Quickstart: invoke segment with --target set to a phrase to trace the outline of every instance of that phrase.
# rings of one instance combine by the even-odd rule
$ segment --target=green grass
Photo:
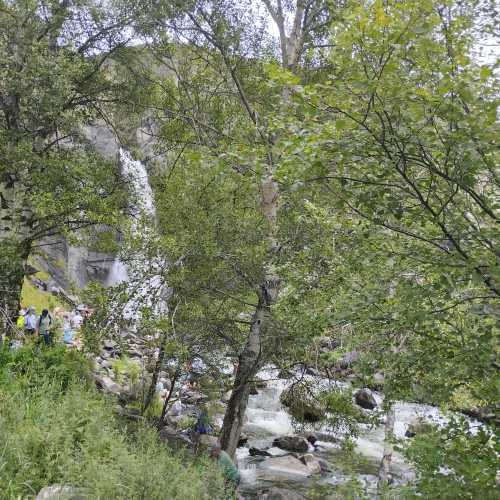
[[[140,365],[136,362],[131,360],[125,356],[121,357],[112,361],[112,367],[115,377],[118,382],[123,382],[125,378],[129,379],[132,384],[136,383],[138,381],[141,369]]]
[[[113,415],[115,401],[104,398],[88,379],[88,362],[81,353],[56,347],[38,351],[26,347],[15,352],[4,349],[0,350],[0,467],[0,499],[33,499],[42,487],[54,484],[64,484],[82,488],[85,497],[91,499],[158,500],[167,498],[189,500],[217,499],[222,497],[222,478],[216,466],[203,457],[199,459],[176,454],[158,439],[157,432],[145,424],[131,424]]]
[[[25,307],[34,306],[38,314],[45,308],[51,311],[56,307],[66,308],[58,298],[48,292],[44,292],[36,287],[26,278],[25,278],[22,291],[21,300],[21,304]]]

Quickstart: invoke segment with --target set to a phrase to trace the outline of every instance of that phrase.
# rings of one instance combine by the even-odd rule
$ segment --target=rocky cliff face
[[[109,254],[92,251],[84,247],[76,247],[71,245],[62,237],[53,237],[44,241],[37,254],[33,259],[37,268],[45,271],[49,274],[51,278],[48,284],[50,290],[55,287],[70,291],[73,287],[82,288],[87,285],[90,281],[97,281],[105,284],[111,266],[114,261],[114,256]]]
[[[85,247],[71,245],[63,236],[53,236],[41,242],[33,259],[37,267],[47,272],[50,276],[49,288],[57,287],[69,291],[73,288],[83,288],[91,281],[97,281],[105,285],[108,280],[110,271],[116,255],[95,251]],[[145,118],[139,127],[129,129],[120,139],[108,126],[103,123],[88,127],[83,131],[86,138],[100,155],[110,160],[119,161],[119,151],[121,142],[125,141],[139,151],[142,157],[151,157],[153,153],[154,141],[154,124]],[[104,228],[95,227],[96,234]]]

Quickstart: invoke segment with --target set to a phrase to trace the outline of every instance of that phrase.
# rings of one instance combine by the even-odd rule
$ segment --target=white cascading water
[[[283,391],[292,381],[279,378],[277,370],[268,368],[258,373],[258,378],[268,381],[266,387],[258,390],[258,395],[250,396],[247,411],[247,420],[243,430],[249,437],[249,446],[266,449],[272,456],[283,454],[283,450],[271,447],[273,439],[280,436],[294,434],[293,419],[281,405],[280,398]],[[370,472],[360,473],[356,476],[365,486],[368,498],[375,498],[378,465],[383,455],[385,434],[383,424],[372,428],[367,426],[355,442],[356,451],[368,460]],[[409,425],[420,419],[439,425],[445,425],[448,420],[437,408],[429,405],[404,402],[396,402],[394,406],[395,418],[394,433],[396,438],[403,439]],[[261,457],[251,457],[247,448],[237,448],[238,465],[241,471],[243,487],[250,491],[260,485],[262,478]],[[333,472],[321,478],[320,483],[332,485],[337,485],[348,480],[350,476],[342,473],[336,466],[335,454],[330,455],[328,450],[337,451],[340,445],[331,442],[317,441],[323,451],[321,456],[328,461]],[[396,480],[403,483],[414,479],[414,472],[401,454],[393,451],[392,462],[392,472]],[[373,393],[380,409],[383,399],[382,394]],[[325,386],[331,383],[325,380],[318,380],[316,385]],[[319,429],[321,435],[327,435],[328,429]],[[344,382],[336,386],[348,386]]]
[[[128,319],[137,317],[139,308],[143,306],[152,307],[155,312],[159,314],[166,312],[166,302],[167,286],[163,282],[160,273],[165,264],[164,260],[160,257],[152,257],[144,252],[135,252],[132,258],[126,264],[118,255],[111,267],[107,281],[107,286],[114,286],[124,283],[130,283],[129,289],[130,299],[124,309],[124,316]],[[140,160],[134,160],[128,152],[120,147],[119,156],[123,176],[129,183],[132,196],[134,201],[130,208],[132,219],[132,234],[140,231],[146,242],[148,238],[154,238],[155,219],[156,215],[152,190],[145,165]],[[144,225],[139,223],[145,221]]]

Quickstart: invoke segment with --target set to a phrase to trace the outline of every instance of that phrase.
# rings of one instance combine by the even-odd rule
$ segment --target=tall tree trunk
[[[160,342],[158,358],[155,364],[150,385],[143,404],[142,412],[145,413],[148,408],[153,400],[154,396],[156,392],[156,388],[158,381],[159,374],[163,365],[165,354],[165,346],[167,339],[167,330],[163,330],[161,334],[161,342]]]
[[[6,172],[0,176],[0,309],[0,333],[7,334],[12,330],[12,326],[15,322],[19,309],[21,294],[27,261],[31,246],[31,214],[26,189],[14,175]]]
[[[160,428],[164,425],[167,413],[169,403],[174,393],[176,384],[178,379],[180,375],[180,371],[177,367],[171,379],[171,384],[168,395],[165,399],[163,406],[162,411],[159,422],[159,426]]]
[[[392,403],[387,413],[385,427],[384,449],[382,458],[379,469],[379,476],[377,486],[377,497],[381,499],[381,495],[385,486],[389,484],[391,475],[390,475],[392,456],[393,449],[392,440],[394,432],[395,412],[394,406]]]
[[[270,138],[265,171],[261,179],[261,201],[262,213],[267,223],[267,238],[269,253],[265,267],[265,278],[260,287],[258,304],[254,313],[246,345],[240,356],[232,392],[226,411],[220,438],[221,446],[230,456],[234,457],[244,421],[250,390],[250,385],[265,358],[262,354],[265,340],[265,333],[268,328],[271,315],[271,308],[278,298],[280,282],[274,263],[280,247],[278,239],[279,186],[275,178],[276,167],[272,152],[274,140]],[[292,30],[287,37],[281,1],[277,5],[276,11],[268,0],[265,3],[279,30],[282,49],[282,67],[292,70],[296,64],[302,41],[301,29],[304,12],[303,0],[298,0]],[[248,101],[234,72],[230,71],[241,97],[262,138],[266,137],[261,130],[255,113],[250,112]],[[289,104],[289,89],[286,85],[282,91],[282,107],[286,108]]]
[[[227,407],[220,436],[221,447],[232,457],[234,456],[241,433],[250,392],[250,385],[259,369],[261,361],[262,341],[262,337],[263,331],[266,327],[269,315],[269,307],[266,303],[266,297],[262,295],[254,313],[250,330],[245,347],[240,356],[232,391]]]
[[[258,292],[259,300],[254,312],[246,344],[240,356],[232,392],[226,411],[220,437],[221,447],[233,458],[244,421],[250,389],[250,384],[266,357],[262,355],[265,338],[265,333],[268,328],[271,315],[271,308],[278,298],[280,280],[275,268],[275,260],[280,247],[278,239],[279,186],[275,178],[276,167],[273,156],[275,138],[260,126],[257,113],[253,110],[236,73],[222,44],[215,42],[215,46],[219,49],[238,92],[241,100],[261,139],[268,147],[265,170],[260,180],[262,213],[267,223],[267,240],[269,252],[267,260],[264,264],[265,276]],[[274,20],[279,30],[282,53],[282,67],[293,71],[297,63],[303,42],[302,28],[304,19],[305,0],[297,0],[292,27],[289,35],[286,34],[286,22],[282,2],[278,0],[275,8],[270,0],[263,0],[271,16]],[[286,85],[282,90],[282,108],[288,108],[290,99],[290,89]],[[214,42],[213,36],[209,41]]]

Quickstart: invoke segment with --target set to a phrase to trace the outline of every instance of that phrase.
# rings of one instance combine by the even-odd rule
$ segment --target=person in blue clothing
[[[198,417],[194,430],[199,434],[212,434],[213,430],[208,413],[206,407],[203,407]]]
[[[69,345],[73,345],[74,332],[73,331],[69,314],[65,313],[63,317],[63,340],[64,344]]]

